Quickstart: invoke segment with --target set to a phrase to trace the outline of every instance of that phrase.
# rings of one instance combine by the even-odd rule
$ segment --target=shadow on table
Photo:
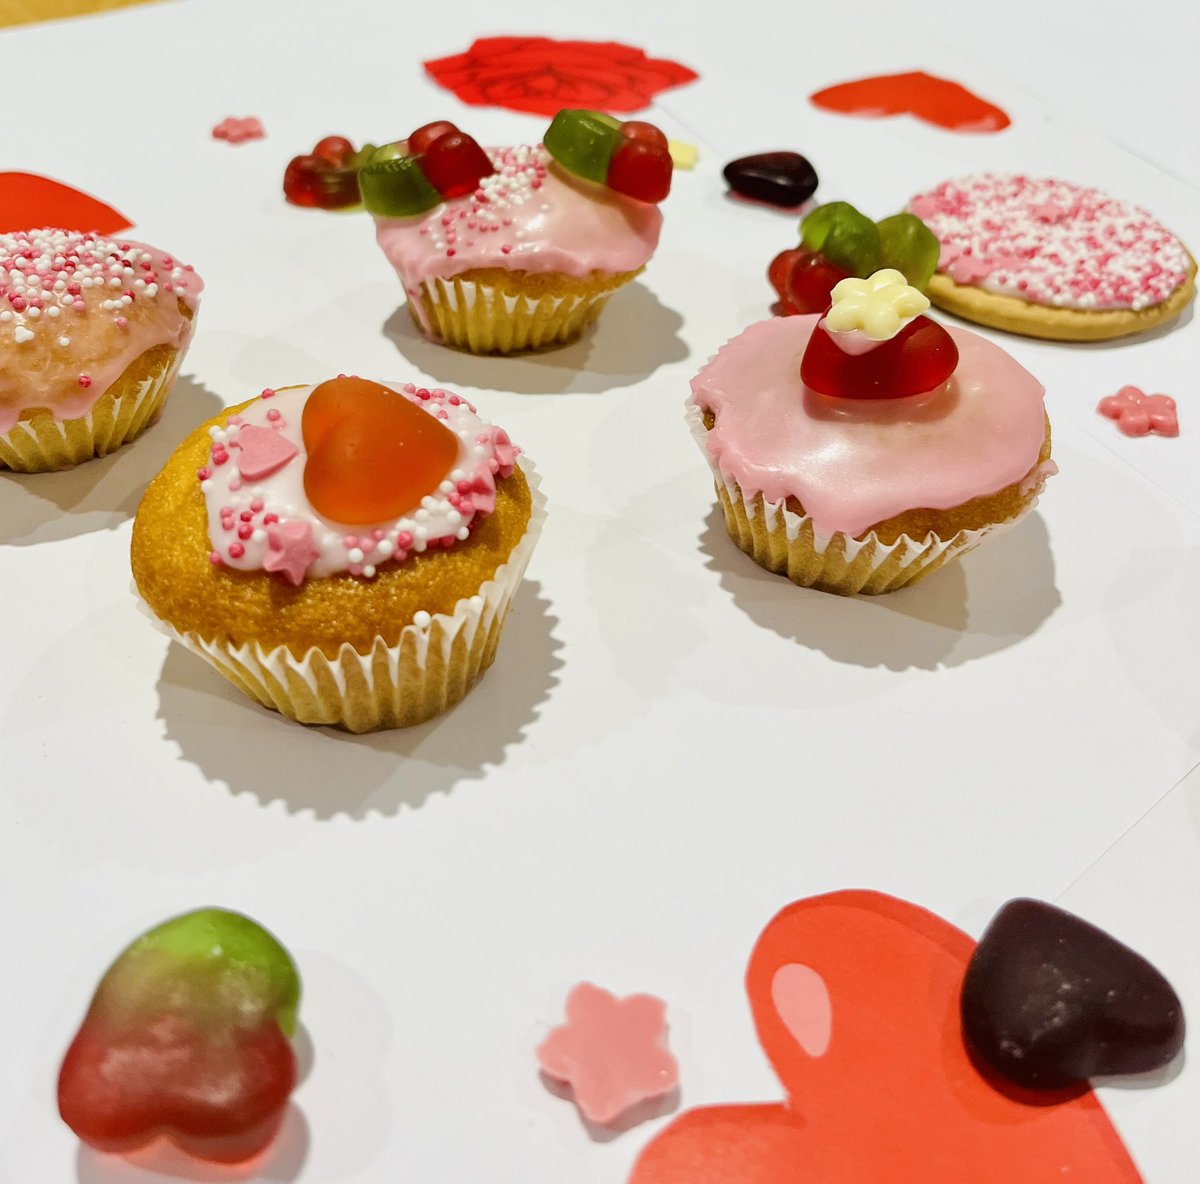
[[[708,566],[718,572],[721,585],[756,623],[800,645],[820,651],[836,661],[866,667],[933,669],[958,665],[1004,649],[1033,634],[1061,604],[1045,524],[1035,512],[1011,529],[985,540],[979,548],[902,590],[879,596],[841,596],[801,587],[760,567],[729,538],[720,507],[713,506],[698,544]]]
[[[281,799],[290,811],[312,810],[319,818],[397,813],[402,807],[419,808],[432,794],[450,792],[460,781],[481,778],[487,766],[502,763],[508,750],[534,721],[558,678],[560,642],[552,635],[557,622],[536,583],[527,581],[517,592],[493,666],[465,699],[447,714],[413,728],[354,735],[334,728],[301,726],[257,705],[230,685],[206,663],[177,644],[170,646],[159,680],[160,715],[168,738],[178,744],[182,759],[194,763],[209,780],[223,782],[233,793],[251,793],[264,804]]]
[[[650,290],[636,281],[616,293],[581,339],[562,347],[508,356],[482,356],[430,342],[415,325],[407,308],[402,306],[384,323],[383,332],[409,361],[438,381],[448,385],[505,390],[523,394],[574,393],[600,394],[614,388],[634,385],[665,365],[686,359],[688,348],[678,334],[683,322],[679,314],[663,305]]]
[[[71,470],[38,474],[19,474],[0,469],[0,543],[29,545],[78,536],[86,533],[115,528],[134,514],[147,484],[159,472],[183,437],[200,422],[216,414],[222,407],[220,398],[190,378],[177,379],[158,422],[137,439],[107,456],[82,463]]]

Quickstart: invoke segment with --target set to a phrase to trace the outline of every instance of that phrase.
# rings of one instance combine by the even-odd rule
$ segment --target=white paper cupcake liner
[[[116,397],[103,395],[88,413],[75,419],[58,420],[46,414],[31,420],[19,420],[9,432],[0,436],[0,465],[19,472],[44,472],[69,468],[94,457],[106,455],[137,436],[157,417],[174,382],[187,346],[175,352],[171,364],[158,374],[143,379],[135,390]]]
[[[919,540],[902,534],[893,542],[882,542],[872,531],[856,537],[839,532],[819,533],[809,515],[795,513],[784,501],[770,502],[759,493],[745,491],[713,462],[707,446],[702,410],[692,404],[686,409],[689,426],[711,469],[729,534],[737,545],[766,569],[786,576],[797,584],[848,595],[858,593],[876,595],[900,589],[977,546],[987,536],[1013,527],[1037,504],[1036,493],[1020,513],[1004,521],[971,530],[963,529],[947,540],[932,533]]]
[[[527,529],[506,560],[473,596],[459,600],[451,614],[419,612],[391,645],[379,636],[366,654],[345,643],[332,659],[314,647],[298,659],[285,644],[266,650],[257,641],[240,644],[180,632],[155,617],[163,631],[212,664],[226,678],[262,704],[302,723],[335,725],[357,732],[416,725],[459,703],[493,661],[504,621],[545,520],[545,502],[535,468],[523,456],[520,465],[532,493],[532,509]]]

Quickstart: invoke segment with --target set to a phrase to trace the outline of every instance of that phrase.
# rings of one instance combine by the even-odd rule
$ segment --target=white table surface
[[[0,478],[0,563],[10,628],[0,672],[0,873],[9,959],[0,981],[0,1181],[147,1184],[172,1177],[80,1148],[53,1109],[56,1067],[103,969],[125,941],[169,914],[210,902],[240,909],[270,925],[300,961],[305,1077],[264,1180],[370,1184],[406,1179],[620,1182],[657,1122],[599,1144],[538,1081],[531,1052],[579,978],[667,999],[685,1106],[780,1096],[755,1039],[741,982],[746,955],[765,922],[789,900],[840,887],[873,887],[911,898],[976,934],[1005,898],[1028,894],[1060,902],[1131,942],[1169,975],[1193,1015],[1200,1015],[1200,517],[1197,323],[1189,313],[1171,332],[1108,348],[997,338],[1046,384],[1061,473],[1025,524],[915,588],[880,600],[838,600],[766,575],[728,543],[680,409],[690,375],[724,340],[767,312],[766,261],[794,238],[794,220],[725,199],[719,166],[741,152],[793,145],[818,166],[821,200],[846,197],[879,217],[940,177],[990,166],[1067,174],[1143,202],[1194,245],[1200,241],[1199,176],[1190,124],[1191,7],[1163,5],[1156,32],[1112,4],[975,6],[932,0],[910,15],[874,0],[853,11],[741,2],[737,36],[718,15],[618,2],[577,12],[536,0],[511,19],[480,3],[403,14],[391,5],[182,0],[99,18],[0,33],[6,62],[95,59],[99,76],[129,52],[166,67],[148,83],[89,103],[47,86],[32,117],[5,115],[0,166],[45,172],[87,187],[136,218],[138,234],[194,263],[208,283],[199,334],[162,423],[134,446],[66,475]],[[528,451],[544,477],[551,515],[492,672],[454,713],[414,731],[359,738],[290,725],[248,703],[147,624],[129,591],[127,541],[140,490],[192,423],[261,388],[343,371],[436,381],[467,392]],[[418,63],[496,31],[621,38],[695,66],[702,81],[661,96],[650,117],[703,150],[697,171],[677,177],[657,258],[581,344],[536,359],[474,360],[419,340],[365,220],[289,209],[277,194],[283,162],[328,132],[382,140],[445,113],[487,142],[537,138],[544,119],[463,107],[422,78]],[[919,67],[965,80],[1015,117],[1001,137],[956,137],[911,123],[840,120],[806,104],[811,89],[869,73]],[[1200,1146],[1187,1135],[1200,1102],[1200,1072],[1182,1064],[1159,1089],[1103,1087],[1102,1098],[1150,1184],[1190,1184],[1200,1171]],[[1093,412],[1097,399],[1128,381],[1177,396],[1184,430],[1179,440],[1127,440]],[[233,149],[207,133],[226,114],[260,114],[269,139]]]

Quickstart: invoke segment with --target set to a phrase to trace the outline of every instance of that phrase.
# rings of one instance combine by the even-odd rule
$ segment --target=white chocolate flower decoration
[[[835,332],[863,331],[870,340],[881,341],[894,337],[910,320],[930,307],[930,301],[917,289],[909,285],[901,272],[894,269],[880,269],[866,279],[850,278],[841,280],[832,290],[832,305],[825,318],[825,328]]]

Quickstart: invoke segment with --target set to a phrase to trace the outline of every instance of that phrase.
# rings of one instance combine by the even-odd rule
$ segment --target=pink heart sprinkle
[[[231,446],[239,448],[241,452],[238,468],[243,478],[250,481],[258,481],[277,471],[292,460],[299,451],[297,445],[280,433],[269,429],[251,425],[241,427]]]

